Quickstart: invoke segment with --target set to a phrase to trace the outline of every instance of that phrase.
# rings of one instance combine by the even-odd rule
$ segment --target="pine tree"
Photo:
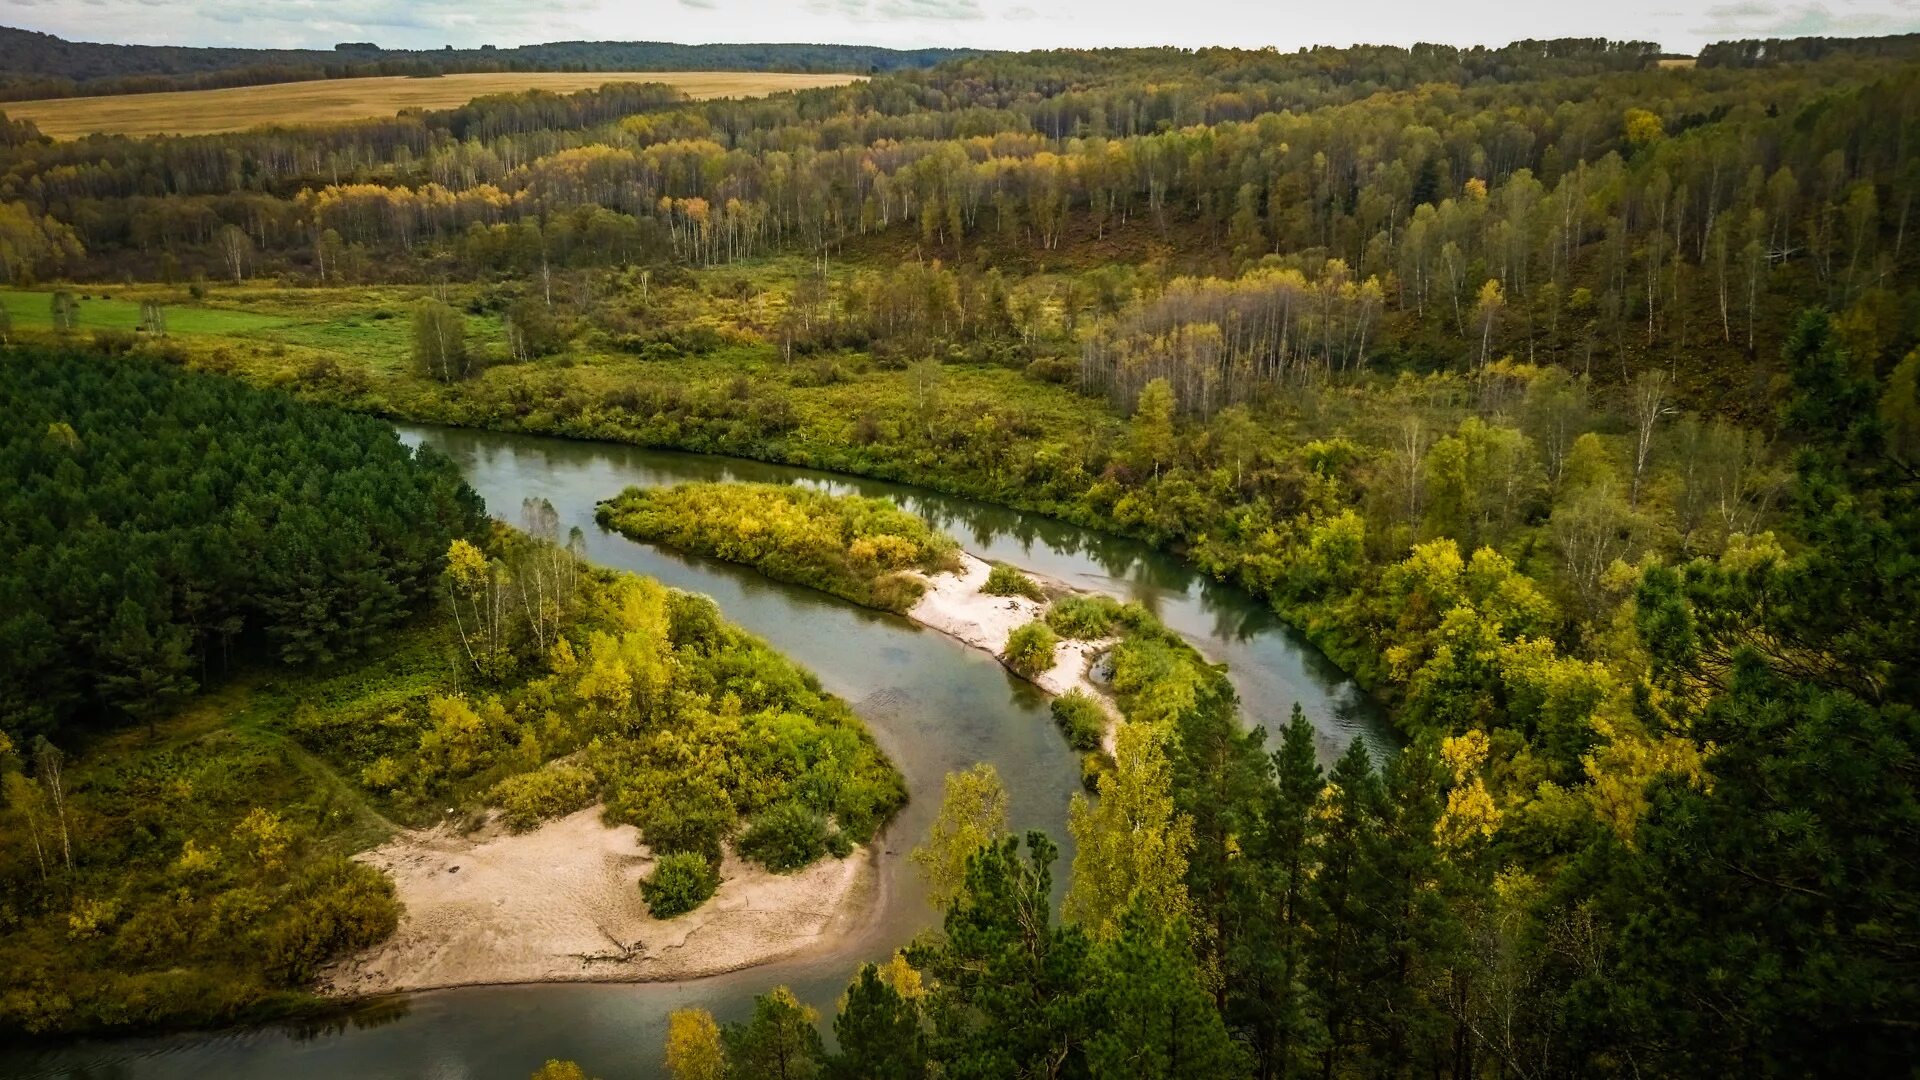
[[[913,964],[936,981],[927,1006],[934,1025],[932,1055],[955,1080],[990,1080],[1010,1076],[1071,1075],[1084,1068],[1084,1043],[1091,1031],[1093,969],[1087,936],[1077,927],[1052,924],[1050,866],[1058,851],[1045,834],[1034,830],[1026,835],[1027,858],[1020,857],[1021,840],[1011,837],[983,848],[969,861],[966,888],[945,913],[943,941],[909,950]]]
[[[1372,989],[1365,980],[1382,969],[1382,943],[1379,932],[1380,883],[1376,878],[1370,849],[1381,826],[1382,793],[1364,741],[1356,738],[1337,764],[1315,813],[1321,822],[1320,855],[1309,893],[1318,920],[1311,945],[1308,980],[1324,1018],[1326,1041],[1321,1052],[1321,1076],[1330,1080],[1352,1064],[1351,1053],[1359,1039],[1355,1028],[1372,1007]]]
[[[927,1075],[926,1047],[917,1005],[887,984],[874,964],[865,964],[849,988],[833,1026],[839,1049],[827,1057],[823,1071],[828,1080],[910,1080]]]
[[[787,987],[782,986],[756,997],[752,1018],[744,1023],[726,1025],[721,1032],[730,1075],[779,1080],[806,1080],[817,1075],[822,1051],[820,1038],[815,1026],[817,1015],[812,1008],[802,1005]]]
[[[1100,946],[1095,956],[1098,984],[1097,1020],[1090,1027],[1087,1056],[1090,1075],[1099,1078],[1153,1080],[1195,1077],[1227,1079],[1248,1074],[1247,1054],[1229,1035],[1209,990],[1203,985],[1183,925],[1161,922],[1136,905],[1126,913],[1114,938]]]
[[[1250,1034],[1261,1078],[1295,1075],[1308,1052],[1321,1040],[1320,1028],[1305,985],[1317,850],[1315,809],[1326,786],[1316,752],[1314,729],[1297,702],[1278,748],[1272,756],[1273,775],[1263,794],[1259,826],[1248,852],[1257,869],[1258,917],[1249,921],[1249,933],[1238,949],[1243,958],[1232,966],[1238,976],[1230,985],[1229,1014]]]

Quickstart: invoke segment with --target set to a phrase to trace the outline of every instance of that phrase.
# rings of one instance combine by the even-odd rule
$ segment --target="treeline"
[[[899,50],[868,46],[817,44],[680,44],[660,42],[560,42],[505,48],[417,50],[387,49],[364,43],[343,43],[331,51],[101,44],[70,41],[48,34],[0,26],[0,100],[126,94],[355,77],[521,71],[761,70],[872,73],[927,66],[978,51],[942,48]]]
[[[10,478],[0,502],[0,609],[0,717],[19,741],[73,724],[156,718],[193,690],[226,672],[235,651],[300,666],[365,655],[434,592],[448,540],[475,532],[483,506],[444,459],[413,454],[380,422],[306,405],[226,379],[184,374],[144,362],[80,363],[56,350],[13,350],[0,357],[0,405],[12,419],[0,448],[0,474]]]
[[[1704,46],[1697,61],[1703,67],[1762,67],[1814,61],[1836,56],[1912,59],[1920,54],[1920,33],[1861,38],[1812,37],[1755,39],[1718,42]]]

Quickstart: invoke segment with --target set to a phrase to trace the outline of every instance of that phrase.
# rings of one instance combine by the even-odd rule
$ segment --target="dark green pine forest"
[[[647,895],[662,917],[705,901],[723,849],[777,870],[850,851],[901,806],[902,782],[850,709],[700,600],[588,567],[533,505],[516,531],[490,525],[449,464],[402,448],[385,418],[729,454],[910,483],[1144,540],[1265,601],[1387,709],[1400,744],[1321,760],[1304,714],[1271,741],[1248,729],[1228,677],[1137,604],[1060,600],[1021,640],[1044,658],[1060,639],[1109,641],[1116,734],[1084,695],[1053,708],[1087,770],[1069,818],[1075,855],[1012,820],[991,769],[951,774],[922,853],[939,927],[855,972],[831,1016],[770,985],[743,1020],[676,1012],[663,1059],[676,1077],[1906,1076],[1920,1046],[1920,43],[1911,37],[1718,43],[1689,58],[1631,41],[1525,41],[1498,48],[1130,49],[914,57],[845,87],[696,104],[659,85],[485,97],[462,108],[300,130],[55,142],[22,121],[0,124],[0,461],[0,717],[7,788],[0,824],[0,1030],[29,1034],[191,1024],[296,1008],[318,962],[385,937],[396,917],[377,873],[331,858],[446,806],[498,807],[526,826],[597,802],[667,856]],[[905,608],[950,541],[897,509],[707,484],[674,492],[606,492],[605,519],[886,608]],[[196,924],[269,930],[245,912],[276,888],[325,900],[272,952],[224,952]],[[168,796],[214,752],[262,769],[266,803]],[[71,833],[134,836],[140,873],[122,880],[60,847]],[[157,941],[253,981],[235,998],[160,972]],[[115,976],[65,998],[69,946]],[[62,811],[62,761],[86,780],[78,816]],[[326,799],[297,793],[297,775],[330,775]],[[843,518],[886,525],[883,550]]]

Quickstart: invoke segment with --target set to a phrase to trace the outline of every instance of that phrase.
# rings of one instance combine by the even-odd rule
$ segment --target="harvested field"
[[[3,111],[12,118],[33,120],[46,135],[69,140],[93,133],[137,135],[222,133],[269,125],[327,123],[395,115],[403,109],[440,109],[458,106],[483,95],[540,89],[563,93],[595,88],[611,82],[665,82],[698,99],[762,95],[784,91],[843,85],[856,79],[856,75],[767,72],[699,71],[695,72],[542,72],[455,74],[429,78],[396,76],[325,80],[220,89],[6,102]]]

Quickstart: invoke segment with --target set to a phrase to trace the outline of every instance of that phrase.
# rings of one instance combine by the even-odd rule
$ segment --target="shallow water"
[[[722,976],[671,984],[576,984],[469,988],[416,994],[349,1011],[333,1020],[148,1039],[98,1040],[0,1056],[0,1075],[90,1078],[321,1077],[522,1080],[549,1058],[572,1058],[603,1079],[659,1076],[667,1013],[702,1005],[724,1021],[747,1015],[754,994],[784,982],[826,1015],[860,962],[881,959],[935,920],[904,855],[927,831],[945,773],[983,760],[995,765],[1009,791],[1014,829],[1045,828],[1063,849],[1053,872],[1060,892],[1073,854],[1064,819],[1079,765],[1050,722],[1044,696],[985,654],[907,621],[717,561],[676,555],[603,531],[593,521],[595,503],[629,486],[704,480],[782,481],[893,498],[957,537],[967,550],[1085,588],[1140,601],[1212,659],[1227,663],[1249,721],[1269,728],[1284,722],[1296,699],[1319,730],[1322,758],[1332,759],[1356,736],[1380,747],[1392,743],[1379,711],[1332,664],[1248,593],[1207,579],[1179,561],[1140,544],[1046,518],[898,485],[757,462],[535,436],[402,426],[404,441],[433,446],[453,459],[496,515],[517,522],[523,498],[549,499],[565,528],[581,527],[591,560],[711,595],[731,619],[818,674],[826,688],[853,703],[905,776],[912,801],[879,840],[880,884],[872,916],[857,933],[809,955]]]

